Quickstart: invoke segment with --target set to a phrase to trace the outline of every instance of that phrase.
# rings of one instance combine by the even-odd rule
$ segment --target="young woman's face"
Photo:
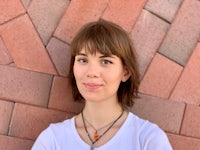
[[[129,77],[129,71],[124,67],[120,58],[114,55],[108,56],[106,56],[100,53],[93,54],[87,53],[83,50],[79,54],[75,56],[74,69],[73,67],[74,74],[76,81],[77,86],[79,91],[86,101],[100,101],[109,100],[117,101],[117,92],[121,81],[125,82]]]

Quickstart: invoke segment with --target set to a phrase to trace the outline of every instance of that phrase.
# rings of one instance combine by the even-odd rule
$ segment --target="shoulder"
[[[54,134],[61,132],[62,132],[68,129],[72,126],[74,119],[74,117],[69,119],[62,121],[64,122],[54,123],[50,124],[48,128],[47,127],[47,131],[48,129],[52,131],[50,132],[56,133]]]
[[[166,134],[159,126],[154,123],[147,121],[149,120],[145,120],[141,118],[140,118],[132,113],[130,113],[131,119],[136,126],[137,129],[139,133],[139,139],[141,144],[144,150],[145,149],[152,149],[156,150],[160,149],[165,150],[172,150],[172,149]]]
[[[53,150],[52,148],[56,146],[57,141],[63,140],[66,135],[67,132],[70,131],[70,127],[72,124],[74,118],[70,118],[72,119],[68,119],[62,122],[57,123],[53,123],[49,125],[46,129],[42,131],[36,140],[33,146],[32,150],[42,149],[46,149]]]

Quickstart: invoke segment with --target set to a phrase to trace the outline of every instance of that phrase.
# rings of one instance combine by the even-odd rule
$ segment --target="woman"
[[[115,24],[107,21],[100,20],[100,21],[90,23],[84,26],[74,38],[71,44],[71,64],[69,73],[69,77],[72,88],[74,100],[84,102],[84,108],[81,113],[60,123],[50,125],[47,129],[42,132],[34,144],[32,150],[66,150],[70,149],[77,150],[159,150],[172,150],[171,146],[164,132],[156,125],[139,118],[132,113],[127,111],[127,108],[133,106],[133,98],[137,97],[139,82],[139,75],[137,63],[132,43],[127,33],[122,28]]]

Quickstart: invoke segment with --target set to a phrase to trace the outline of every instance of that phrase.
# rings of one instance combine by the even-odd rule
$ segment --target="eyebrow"
[[[110,55],[102,55],[98,57],[101,58],[106,58],[104,57],[116,58],[114,56]],[[87,57],[89,56],[85,53],[80,53],[76,55],[79,55]]]
[[[76,55],[87,56],[87,54],[83,53],[79,53]]]

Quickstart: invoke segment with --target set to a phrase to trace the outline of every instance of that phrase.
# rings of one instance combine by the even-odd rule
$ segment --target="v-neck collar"
[[[118,141],[118,140],[124,132],[125,131],[129,121],[128,121],[130,118],[131,116],[129,111],[127,118],[126,119],[120,128],[116,133],[109,141],[102,145],[94,148],[95,150],[99,150],[103,149],[108,148]],[[90,150],[91,145],[87,144],[80,136],[76,128],[75,121],[75,117],[73,117],[71,121],[71,128],[73,132],[71,133],[75,133],[73,135],[75,139],[81,147],[85,149],[86,150]]]

